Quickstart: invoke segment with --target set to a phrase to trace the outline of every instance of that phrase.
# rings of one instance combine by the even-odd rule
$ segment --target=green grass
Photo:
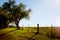
[[[28,27],[30,28],[26,27],[23,27],[23,30],[22,29],[22,28],[21,28],[17,30],[15,29],[17,28],[7,28],[0,30],[0,40],[29,40],[27,39],[34,35],[37,29],[34,27]],[[32,38],[32,39],[39,40],[50,40],[52,39],[48,36],[52,33],[49,32],[51,32],[51,28],[49,27],[40,27],[39,30],[40,34],[37,35]],[[54,38],[53,40],[60,40],[58,38]],[[12,32],[12,30],[13,30],[13,31]],[[48,35],[47,36],[47,34],[48,34]],[[1,35],[2,35],[2,36],[1,37]]]

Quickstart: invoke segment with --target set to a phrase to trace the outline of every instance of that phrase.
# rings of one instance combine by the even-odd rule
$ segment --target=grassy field
[[[22,27],[24,28],[21,28],[17,30],[15,29],[17,28],[7,28],[0,30],[0,40],[60,40],[60,38],[56,37],[54,37],[55,35],[51,38],[51,34],[52,30],[51,32],[51,27],[41,27],[39,28],[39,32],[40,34],[35,35],[35,34],[37,31],[35,30],[38,30],[34,27],[28,27],[30,28],[26,27]],[[33,36],[34,35],[34,38]],[[32,37],[32,38],[31,39],[31,37]]]

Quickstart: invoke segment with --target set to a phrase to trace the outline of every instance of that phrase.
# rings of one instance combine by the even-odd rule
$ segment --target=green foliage
[[[19,22],[17,21],[19,21],[24,18],[27,19],[29,19],[30,16],[29,15],[31,11],[31,9],[27,9],[26,11],[26,6],[22,3],[16,5],[16,2],[13,0],[9,0],[9,2],[7,2],[3,3],[2,7],[0,7],[3,11],[2,13],[5,15],[8,20],[8,23],[16,22],[15,23],[18,22],[17,24],[18,27]]]
[[[24,4],[21,3],[17,5],[15,5],[15,2],[13,2],[9,1],[9,3],[7,2],[6,1],[3,5],[4,14],[10,19],[11,19],[13,20],[8,20],[11,22],[19,20],[19,22],[22,18],[26,18],[29,19],[29,13],[32,11],[30,9],[26,10],[25,8],[26,8]]]

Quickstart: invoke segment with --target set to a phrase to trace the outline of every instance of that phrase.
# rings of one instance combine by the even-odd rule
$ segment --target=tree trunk
[[[16,21],[16,26],[18,30],[19,28],[19,21]]]

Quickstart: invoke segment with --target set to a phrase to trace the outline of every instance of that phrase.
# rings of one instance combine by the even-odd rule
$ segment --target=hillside
[[[51,36],[52,32],[51,27],[40,27],[39,30],[39,34],[35,35],[37,34],[35,34],[37,29],[35,28],[37,27],[28,27],[30,28],[26,27],[21,28],[23,27],[19,28],[21,29],[16,30],[16,28],[7,28],[0,30],[0,40],[52,40],[50,39],[55,40],[59,40],[60,38],[59,37],[55,37],[55,34],[52,35],[54,36]],[[51,37],[52,37],[52,38],[51,39]]]

